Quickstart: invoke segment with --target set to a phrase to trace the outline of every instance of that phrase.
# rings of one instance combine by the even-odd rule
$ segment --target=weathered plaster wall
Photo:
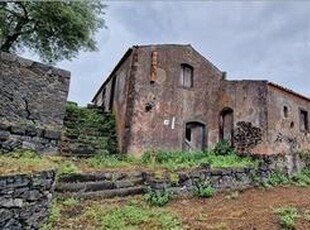
[[[159,46],[143,46],[137,48],[137,56],[138,61],[134,87],[134,109],[132,120],[132,128],[130,134],[131,138],[128,148],[128,153],[139,154],[148,149],[157,148],[172,150],[182,149],[185,132],[185,123],[188,121],[198,121],[206,125],[205,147],[212,142],[216,135],[217,126],[217,122],[213,122],[217,115],[217,104],[222,72],[215,67],[190,46],[165,45]],[[185,88],[180,85],[181,64],[190,64],[194,69],[194,84],[193,88]],[[154,83],[151,83],[151,67],[152,61],[151,59],[153,51],[157,52],[157,74]],[[149,106],[149,111],[145,108]],[[207,139],[211,137],[210,141]]]
[[[292,151],[310,149],[310,131],[302,131],[300,128],[300,109],[308,111],[308,117],[310,113],[310,101],[283,90],[271,85],[268,85],[268,136],[270,151],[275,154],[280,153],[287,153]],[[284,107],[285,105],[288,109],[287,117],[284,116]]]
[[[234,129],[234,145],[241,151],[253,153],[265,153],[267,138],[267,129],[268,125],[267,118],[267,81],[243,80],[241,81],[224,81],[222,84],[222,93],[219,101],[218,102],[220,110],[226,107],[233,109]]]
[[[45,171],[34,174],[29,174],[4,176],[0,176],[0,229],[6,230],[17,229],[38,229],[47,220],[50,203],[52,199],[52,194],[55,177],[55,172],[51,171]]]
[[[2,52],[0,62],[0,150],[5,151],[10,151],[16,148],[29,148],[44,152],[53,152],[57,151],[58,141],[60,137],[61,130],[65,113],[65,105],[67,98],[69,88],[70,76],[70,72],[26,59],[22,58]]]

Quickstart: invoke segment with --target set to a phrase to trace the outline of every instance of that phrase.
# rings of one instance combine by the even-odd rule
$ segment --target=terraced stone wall
[[[39,173],[26,175],[27,174],[20,175],[0,176],[0,229],[6,230],[17,229],[37,229],[46,221],[48,216],[50,203],[52,199],[52,194],[55,177],[55,171],[44,171]]]

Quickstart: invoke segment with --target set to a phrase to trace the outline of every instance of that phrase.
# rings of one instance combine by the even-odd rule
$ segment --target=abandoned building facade
[[[226,80],[226,73],[220,70],[199,53],[190,45],[149,45],[147,46],[134,46],[129,48],[93,98],[92,103],[101,107],[106,111],[111,111],[115,114],[120,152],[140,155],[147,150],[157,149],[168,150],[199,150],[213,147],[221,140],[227,140],[240,151],[253,154],[276,154],[310,148],[309,119],[310,99],[291,90],[265,80]]]

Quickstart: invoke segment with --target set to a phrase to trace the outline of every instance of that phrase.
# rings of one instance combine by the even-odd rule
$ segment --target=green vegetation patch
[[[263,185],[267,188],[269,188],[280,185],[285,186],[291,184],[301,187],[305,187],[310,185],[310,170],[306,169],[303,169],[297,174],[290,178],[289,179],[288,175],[282,172],[277,171],[270,175],[267,181]]]
[[[114,154],[118,152],[118,148],[116,131],[115,120],[114,116],[110,113],[103,112],[101,109],[94,108],[80,107],[74,102],[67,102],[66,107],[66,116],[64,120],[65,131],[63,139],[64,139],[63,143],[67,143],[65,142],[68,141],[69,146],[63,146],[63,148],[76,148],[76,146],[84,146],[90,149],[89,151],[94,151],[91,153],[104,154]]]
[[[235,153],[230,154],[226,155],[217,155],[212,151],[188,152],[183,152],[181,151],[177,152],[157,151],[155,152],[147,152],[143,155],[142,159],[142,163],[148,165],[158,165],[169,170],[174,171],[184,168],[192,168],[207,164],[209,164],[213,168],[234,168],[251,167],[255,167],[258,165],[258,161],[253,159],[250,157],[239,156]]]
[[[0,155],[0,175],[6,175],[20,173],[25,173],[38,172],[38,171],[54,169],[58,166],[55,162],[51,161],[49,157],[39,155],[31,151],[25,150],[27,151],[23,151],[19,150],[21,151],[16,151],[12,153],[3,155]]]
[[[167,211],[163,209],[155,208],[150,208],[146,206],[139,204],[131,204],[121,207],[116,207],[109,211],[101,217],[101,225],[102,229],[141,229],[145,228],[152,229],[156,228],[157,229],[180,229],[180,223],[177,217]]]
[[[162,208],[155,207],[151,207],[141,200],[129,200],[125,202],[116,200],[102,201],[101,200],[93,201],[82,200],[80,201],[73,198],[68,198],[64,200],[58,199],[54,201],[50,212],[50,216],[47,223],[43,226],[42,230],[49,229],[66,229],[67,226],[83,226],[85,229],[90,226],[95,227],[95,229],[169,229],[181,229],[181,223],[179,218],[172,212]],[[74,215],[67,215],[74,210]]]

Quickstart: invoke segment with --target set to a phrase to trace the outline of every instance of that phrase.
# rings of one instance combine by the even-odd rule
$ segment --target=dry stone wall
[[[56,152],[58,149],[58,142],[60,138],[65,112],[65,105],[67,98],[69,88],[70,76],[70,72],[26,59],[13,55],[2,52],[0,54],[0,149],[1,152],[7,152],[19,148],[33,149],[42,152]]]
[[[0,229],[6,230],[19,229],[37,229],[47,220],[49,207],[52,197],[52,193],[55,177],[55,171],[45,171],[30,175],[20,175],[0,176]]]

